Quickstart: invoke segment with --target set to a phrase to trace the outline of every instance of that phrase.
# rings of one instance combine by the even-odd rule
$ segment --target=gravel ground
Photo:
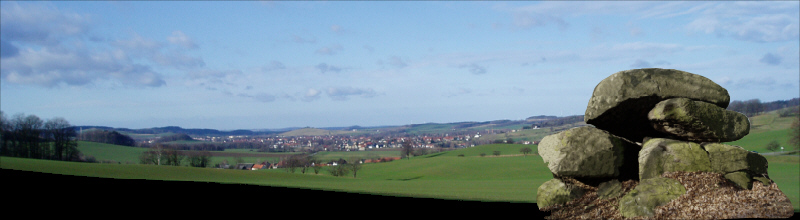
[[[792,206],[785,194],[779,190],[774,182],[766,186],[758,181],[754,181],[752,190],[742,189],[724,178],[722,174],[703,172],[668,172],[661,176],[676,179],[687,188],[687,193],[664,205],[656,207],[652,217],[638,217],[626,219],[730,219],[753,218],[790,218],[794,214]],[[570,182],[582,188],[587,192],[582,197],[562,205],[556,205],[539,209],[551,213],[546,219],[624,219],[617,209],[619,197],[605,200],[597,200],[596,188],[579,182],[570,178],[565,178],[564,182]],[[633,180],[622,182],[623,195],[626,194],[639,183]]]

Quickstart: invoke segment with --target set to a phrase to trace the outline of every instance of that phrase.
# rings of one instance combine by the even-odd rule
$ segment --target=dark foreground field
[[[15,189],[26,193],[4,196],[6,201],[14,201],[11,207],[23,207],[27,204],[38,204],[45,200],[47,204],[62,204],[47,207],[48,210],[61,210],[72,212],[79,207],[90,208],[94,210],[109,210],[131,212],[133,216],[153,214],[135,211],[162,210],[174,210],[156,216],[163,217],[171,215],[188,216],[201,216],[222,211],[239,210],[235,213],[272,213],[279,212],[306,217],[319,216],[361,216],[367,213],[384,216],[400,216],[453,217],[481,215],[490,215],[495,217],[523,215],[527,219],[541,219],[549,214],[539,211],[535,203],[485,202],[387,196],[342,192],[240,184],[226,184],[201,182],[121,179],[75,176],[4,169],[0,169],[0,175],[4,180],[4,188]],[[38,216],[60,215],[56,212],[47,212]],[[63,186],[67,192],[52,189]]]

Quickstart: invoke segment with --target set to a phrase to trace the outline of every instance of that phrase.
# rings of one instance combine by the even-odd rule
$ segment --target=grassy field
[[[535,150],[536,145],[519,145],[499,144],[481,146],[420,156],[391,162],[366,164],[357,174],[357,178],[330,176],[325,169],[320,174],[306,173],[289,173],[282,169],[251,171],[130,164],[104,164],[67,162],[1,157],[0,168],[94,177],[108,177],[126,179],[148,179],[249,184],[317,189],[425,198],[436,198],[464,200],[535,203],[537,187],[553,177],[539,156],[534,155],[520,156],[519,149],[527,146]],[[790,199],[796,211],[800,210],[800,160],[794,156],[768,156],[770,176]],[[492,151],[500,151],[502,156],[492,156]],[[362,152],[344,152],[358,154]],[[486,156],[479,155],[486,152]]]
[[[733,142],[728,142],[724,144],[740,146],[746,149],[762,153],[771,152],[765,148],[768,143],[774,140],[787,149],[785,150],[790,150],[788,142],[790,136],[792,120],[798,120],[797,116],[791,117],[780,117],[777,110],[756,116],[750,118],[751,125],[751,129],[749,134],[741,139]]]
[[[340,191],[425,198],[441,198],[445,199],[531,203],[536,202],[536,192],[539,185],[553,177],[539,155],[521,156],[520,149],[526,147],[536,151],[536,145],[503,144],[487,145],[437,153],[390,162],[365,164],[356,177],[333,177],[324,169],[320,174],[306,173],[290,173],[283,169],[271,170],[247,171],[201,168],[126,164],[127,161],[138,162],[138,155],[146,149],[86,142],[79,142],[79,149],[86,155],[92,155],[98,160],[115,160],[122,164],[79,163],[0,157],[0,168],[84,176],[130,179],[146,179],[233,183]],[[793,118],[779,117],[774,112],[750,118],[753,126],[750,134],[741,140],[726,143],[761,152],[768,152],[764,148],[769,141],[778,140],[783,146],[788,138],[789,126]],[[800,212],[800,157],[796,156],[766,156],[769,162],[769,175],[789,198],[796,212]],[[320,152],[317,156],[322,159],[381,156],[399,156],[399,151],[354,151],[350,152]],[[240,149],[218,152],[222,155],[237,155],[248,163],[260,160],[272,160],[288,154],[264,153]],[[212,164],[225,160],[232,162],[237,156],[214,156]],[[493,156],[493,151],[500,151],[501,156]]]

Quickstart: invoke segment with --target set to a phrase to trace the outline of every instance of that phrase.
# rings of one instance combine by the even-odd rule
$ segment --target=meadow
[[[389,162],[364,164],[356,176],[334,177],[324,168],[318,175],[311,171],[291,173],[284,169],[250,171],[223,169],[144,165],[138,164],[138,155],[146,149],[88,142],[79,142],[79,148],[84,154],[94,156],[98,160],[118,161],[115,163],[80,163],[4,157],[0,157],[0,168],[7,169],[93,177],[226,183],[311,189],[419,198],[430,198],[475,201],[497,201],[519,203],[535,203],[537,187],[553,177],[540,157],[535,154],[523,156],[519,149],[529,147],[536,153],[536,145],[506,144],[492,144],[441,152]],[[768,152],[764,147],[771,140],[777,140],[784,146],[788,139],[789,125],[792,119],[770,113],[751,118],[753,128],[748,136],[740,140],[726,143],[761,152]],[[769,162],[769,176],[789,198],[796,212],[800,212],[800,156],[793,155],[765,156]],[[291,153],[266,153],[241,149],[222,151],[212,158],[212,164],[225,160],[232,161],[241,157],[245,162],[271,161]],[[399,156],[399,151],[382,151],[320,152],[314,155],[323,160],[348,159],[354,157]],[[499,151],[501,156],[494,156],[493,151]]]
[[[519,150],[524,147],[535,149],[535,145],[501,144],[494,144],[437,153],[389,162],[364,164],[355,178],[350,174],[345,177],[333,177],[325,169],[316,175],[312,171],[291,173],[284,169],[249,171],[223,169],[144,165],[136,164],[109,164],[66,162],[4,157],[0,158],[2,169],[8,169],[82,176],[114,178],[229,183],[311,189],[421,198],[430,198],[475,201],[485,201],[523,203],[535,203],[537,187],[553,177],[539,155],[522,156]],[[796,211],[800,210],[798,203],[800,199],[800,160],[795,156],[766,156],[770,162],[769,171],[770,176],[790,199]],[[501,151],[500,157],[491,154],[495,151]],[[362,153],[360,152],[341,152],[343,157],[350,153]]]

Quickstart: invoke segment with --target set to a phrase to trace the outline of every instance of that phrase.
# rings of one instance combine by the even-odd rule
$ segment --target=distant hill
[[[278,131],[264,130],[256,131],[239,129],[241,130],[223,131],[212,129],[186,129],[175,126],[159,127],[139,129],[117,128],[102,126],[75,126],[74,130],[87,130],[91,129],[108,130],[137,134],[152,134],[173,133],[177,134],[179,133],[198,136],[226,136],[249,135],[249,136],[256,135],[266,135],[279,133]]]
[[[180,134],[184,134],[192,136],[232,136],[245,135],[249,136],[266,135],[300,136],[305,135],[336,135],[353,133],[353,130],[363,131],[364,130],[379,130],[382,132],[395,132],[417,134],[424,134],[451,133],[454,131],[471,131],[491,129],[521,129],[526,126],[531,127],[534,125],[540,127],[555,127],[568,124],[583,122],[583,115],[576,115],[563,117],[539,115],[541,116],[533,116],[523,120],[498,120],[479,122],[426,123],[422,124],[387,126],[377,126],[363,127],[359,126],[339,127],[313,128],[285,128],[279,129],[241,130],[223,131],[212,129],[187,129],[176,126],[159,127],[139,129],[115,128],[104,126],[75,126],[74,130],[87,130],[94,129],[112,131],[128,134],[135,138],[141,135]]]
[[[174,134],[172,135],[161,137],[155,140],[158,143],[162,143],[180,141],[193,141],[195,140],[188,135],[186,134]]]
[[[329,130],[314,128],[302,128],[300,129],[294,130],[278,134],[284,136],[317,136],[334,135],[338,135],[343,134],[352,133],[351,131],[337,130]]]

